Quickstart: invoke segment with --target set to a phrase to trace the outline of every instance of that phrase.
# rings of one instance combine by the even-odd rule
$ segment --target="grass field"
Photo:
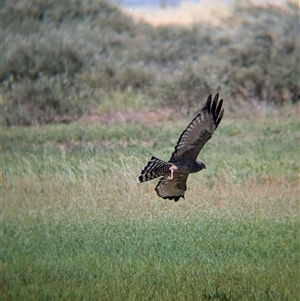
[[[189,177],[186,198],[176,203],[158,198],[153,190],[155,181],[138,185],[135,178],[152,154],[167,160],[179,135],[190,119],[158,121],[154,124],[132,123],[52,125],[26,128],[14,127],[2,129],[1,192],[2,197],[1,220],[1,300],[230,300],[297,300],[300,292],[299,287],[299,124],[295,106],[290,108],[292,114],[249,118],[225,118],[199,157],[206,163],[207,169]]]

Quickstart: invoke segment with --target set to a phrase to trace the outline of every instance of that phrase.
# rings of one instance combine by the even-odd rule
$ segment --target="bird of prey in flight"
[[[194,173],[206,168],[206,166],[202,161],[196,160],[205,143],[212,137],[212,135],[222,120],[224,109],[222,109],[223,99],[219,100],[219,94],[216,94],[212,101],[212,95],[208,96],[205,106],[202,109],[190,123],[180,136],[168,163],[153,156],[140,173],[140,175],[136,178],[139,183],[151,180],[155,178],[160,177],[159,181],[155,188],[155,190],[158,196],[167,199],[174,200],[175,202],[179,201],[180,197],[184,198],[184,195],[187,188],[186,182],[190,173]]]

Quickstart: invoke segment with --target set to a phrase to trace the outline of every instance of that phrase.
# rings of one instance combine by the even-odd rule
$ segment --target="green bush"
[[[32,37],[20,43],[17,39],[10,41],[16,46],[9,52],[7,52],[2,71],[1,79],[4,80],[12,76],[15,80],[21,80],[24,78],[28,78],[35,81],[41,74],[50,77],[66,73],[72,76],[77,72],[79,72],[83,64],[83,58],[73,45],[64,41],[64,37],[57,34],[57,33],[53,35]],[[54,44],[58,47],[53,47]]]

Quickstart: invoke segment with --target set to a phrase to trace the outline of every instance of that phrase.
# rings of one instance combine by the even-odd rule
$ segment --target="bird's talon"
[[[171,169],[171,175],[167,177],[168,180],[172,180],[173,178],[173,169]]]

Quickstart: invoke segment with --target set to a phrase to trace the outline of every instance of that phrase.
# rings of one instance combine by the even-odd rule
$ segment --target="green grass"
[[[156,182],[137,184],[135,178],[152,154],[163,159],[168,159],[178,136],[190,120],[165,121],[154,124],[76,124],[23,128],[17,127],[3,128],[1,135],[2,144],[1,179],[1,294],[3,300],[297,300],[299,293],[299,123],[296,116],[274,118],[225,119],[199,157],[208,165],[206,170],[189,177],[186,199],[176,203],[156,197],[154,189]]]
[[[215,219],[189,219],[185,221],[171,220],[167,217],[154,221],[120,221],[105,223],[100,221],[76,223],[68,221],[57,223],[53,222],[35,224],[30,226],[11,224],[2,228],[6,238],[3,242],[7,247],[3,255],[6,261],[3,265],[5,272],[2,279],[2,293],[6,300],[296,300],[298,280],[298,260],[299,247],[297,239],[297,224],[293,222],[285,222]]]

